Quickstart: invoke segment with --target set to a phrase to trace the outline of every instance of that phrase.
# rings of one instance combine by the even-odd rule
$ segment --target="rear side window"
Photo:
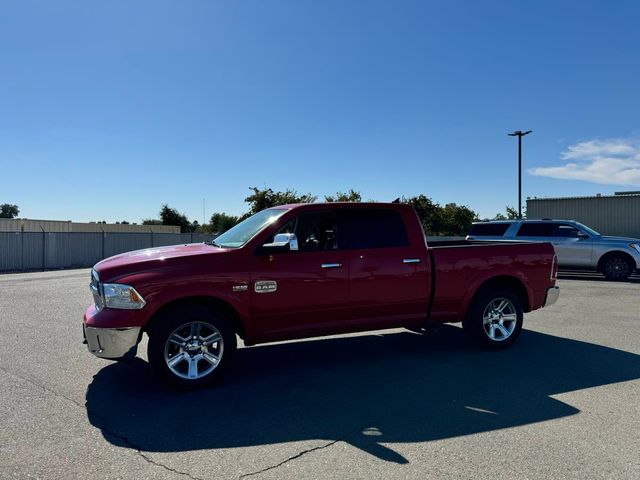
[[[548,223],[527,222],[522,224],[517,234],[518,237],[547,237],[551,236],[551,232],[554,224]]]
[[[399,247],[405,247],[409,245],[409,239],[403,219],[398,212],[391,210],[355,210],[353,211],[345,211],[342,216],[344,227],[346,244],[347,248],[356,249],[386,248]]]
[[[507,223],[479,223],[472,225],[469,235],[474,236],[503,236],[509,227],[511,225]]]

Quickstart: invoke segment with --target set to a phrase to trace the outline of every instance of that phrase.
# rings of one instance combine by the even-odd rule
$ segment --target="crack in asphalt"
[[[119,440],[147,463],[173,473],[187,477],[193,480],[206,480],[206,479],[168,466],[151,458],[140,446],[126,436],[116,432],[110,428],[105,418],[101,415],[92,411],[91,413],[101,426],[97,427],[102,430],[103,434]],[[304,450],[283,460],[276,464],[265,467],[261,469],[238,476],[238,480],[253,476],[259,475],[268,471],[276,469],[288,463],[298,459],[312,452],[322,450],[332,446],[339,442],[344,441],[349,435],[342,437],[322,445]],[[82,404],[74,399],[45,386],[30,378],[8,370],[0,365],[0,370],[9,375],[15,376],[32,385],[43,390],[45,392],[68,401],[75,406],[85,411],[89,414],[90,411],[86,403]]]
[[[101,430],[106,434],[121,441],[123,443],[129,448],[134,450],[136,454],[148,463],[155,466],[162,468],[167,471],[188,477],[194,480],[206,480],[203,478],[195,476],[187,472],[175,469],[153,459],[147,454],[144,451],[141,447],[124,435],[118,433],[110,429],[105,420],[100,414],[93,413],[94,417],[99,420]]]
[[[95,418],[99,420],[101,430],[106,434],[121,441],[124,444],[131,449],[146,462],[154,466],[162,468],[167,471],[180,475],[188,477],[194,480],[207,480],[194,475],[168,466],[151,458],[141,447],[124,435],[117,433],[111,429],[102,415],[92,412]],[[32,379],[8,370],[0,365],[0,370],[9,375],[15,376],[32,385],[43,390],[43,391],[65,400],[79,408],[89,413],[89,409],[86,404],[83,404],[69,397],[39,383]],[[320,446],[304,450],[274,465],[269,466],[259,470],[240,475],[238,479],[254,476],[280,467],[309,453],[327,448],[343,440],[344,439],[337,439]]]
[[[312,448],[304,450],[294,455],[289,457],[275,465],[272,465],[256,471],[240,475],[238,479],[246,478],[246,477],[258,475],[266,472],[280,467],[287,463],[297,459],[309,453],[327,448],[343,440],[339,439],[330,442],[324,445],[319,446]]]
[[[238,477],[238,480],[248,477],[258,475],[274,469],[276,469],[309,453],[327,448],[339,442],[345,441],[351,436],[357,431],[353,429],[349,434],[320,446],[304,450],[294,455],[293,455],[278,463],[250,473],[243,474]],[[430,408],[433,407],[451,402],[456,403],[457,399],[447,400],[434,402],[430,404]],[[408,413],[399,413],[388,418],[399,418],[406,417]],[[360,428],[358,431],[363,431]]]
[[[99,419],[101,426],[101,430],[108,435],[114,438],[121,440],[127,447],[131,449],[146,462],[154,466],[162,468],[167,471],[184,476],[188,477],[194,480],[205,480],[204,478],[198,477],[186,472],[175,469],[156,461],[146,454],[141,447],[133,442],[125,436],[111,430],[103,416],[92,412],[95,418]],[[66,400],[84,411],[89,412],[87,405],[79,402],[44,385],[43,385],[32,379],[17,373],[8,370],[0,365],[0,370],[9,375],[19,378],[28,383],[42,390],[55,396]]]
[[[75,400],[67,396],[38,383],[34,380],[30,378],[25,376],[8,370],[0,365],[0,370],[9,375],[19,378],[28,383],[43,390],[44,392],[49,393],[55,396],[66,400],[71,403],[80,408],[85,409],[83,405]]]

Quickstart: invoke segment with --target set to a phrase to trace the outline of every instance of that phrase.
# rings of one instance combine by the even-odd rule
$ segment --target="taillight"
[[[558,262],[557,257],[555,254],[553,257],[551,269],[551,275],[550,279],[554,282],[557,278],[558,270]]]

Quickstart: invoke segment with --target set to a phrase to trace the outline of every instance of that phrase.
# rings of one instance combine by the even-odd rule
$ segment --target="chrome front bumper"
[[[83,323],[84,338],[90,352],[96,356],[101,358],[112,359],[118,359],[124,357],[129,353],[135,354],[140,334],[140,327],[114,328],[100,328],[88,327]]]
[[[548,289],[543,307],[545,307],[549,306],[553,304],[558,300],[560,293],[560,289],[557,285]]]

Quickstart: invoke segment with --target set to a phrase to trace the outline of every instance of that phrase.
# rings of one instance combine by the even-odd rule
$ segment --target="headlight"
[[[130,310],[143,308],[146,304],[145,300],[142,297],[132,286],[121,284],[112,284],[106,283],[102,285],[102,291],[104,300],[104,304],[107,308],[120,309],[130,309]]]
[[[635,249],[639,254],[640,252],[640,244],[638,243],[630,243],[629,246],[633,249]]]
[[[95,305],[97,310],[101,310],[104,306],[104,304],[98,275],[96,271],[92,270],[91,274],[91,278],[90,289],[93,296]]]

